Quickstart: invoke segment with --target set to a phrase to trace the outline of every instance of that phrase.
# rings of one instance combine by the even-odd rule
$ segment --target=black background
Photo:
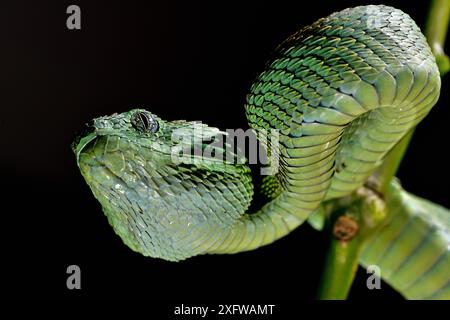
[[[0,4],[1,65],[0,108],[1,250],[1,291],[10,296],[47,297],[137,297],[153,300],[200,301],[237,301],[244,299],[258,299],[269,303],[283,299],[314,298],[327,241],[326,236],[313,230],[305,224],[286,237],[269,246],[247,253],[219,256],[200,256],[178,264],[144,257],[129,250],[114,233],[79,172],[70,146],[74,133],[92,118],[143,106],[163,118],[197,120],[222,128],[247,128],[243,107],[246,92],[276,45],[301,27],[334,11],[369,2],[365,1],[253,1],[243,2],[215,1],[205,2],[183,1],[18,1]],[[443,79],[441,99],[417,131],[399,172],[403,185],[410,191],[450,208],[447,165],[449,77]],[[398,294],[383,283],[382,290],[367,290],[365,283],[367,275],[360,269],[350,295],[351,299],[401,299]],[[396,6],[408,13],[423,27],[428,1],[369,1]],[[72,264],[80,265],[82,273],[82,290],[69,291],[66,287],[66,267]],[[76,31],[66,29],[66,7],[74,3],[81,7],[82,30]]]

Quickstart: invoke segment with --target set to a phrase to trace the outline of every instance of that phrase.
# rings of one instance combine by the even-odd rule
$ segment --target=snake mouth
[[[76,156],[77,162],[78,163],[80,153],[89,143],[96,139],[97,135],[95,126],[91,124],[86,124],[86,126],[80,131],[76,134],[71,146],[72,151],[74,152]]]

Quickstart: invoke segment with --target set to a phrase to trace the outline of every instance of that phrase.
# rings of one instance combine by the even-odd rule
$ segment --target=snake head
[[[208,143],[224,134],[219,130],[197,122],[177,121],[165,121],[144,109],[135,109],[124,113],[96,118],[87,125],[85,131],[76,138],[72,145],[81,173],[94,195],[102,206],[104,212],[114,230],[130,248],[145,255],[170,260],[179,260],[205,251],[208,244],[205,237],[210,236],[216,238],[225,236],[225,229],[233,224],[236,220],[247,208],[251,199],[252,191],[248,167],[243,164],[227,164],[217,158],[204,153],[211,147]],[[217,201],[225,191],[228,198],[234,191],[241,202],[234,205]],[[224,148],[217,146],[208,154],[220,155]],[[201,152],[200,156],[195,155],[197,151]]]
[[[71,146],[73,151],[76,155],[78,163],[80,154],[88,144],[94,143],[97,138],[112,136],[123,139],[131,143],[132,142],[137,145],[144,145],[148,147],[158,148],[161,144],[156,142],[160,140],[168,140],[163,138],[167,133],[165,122],[155,115],[144,109],[134,109],[127,112],[118,114],[116,113],[109,116],[103,116],[95,119],[86,124],[85,128],[79,133],[78,133]]]

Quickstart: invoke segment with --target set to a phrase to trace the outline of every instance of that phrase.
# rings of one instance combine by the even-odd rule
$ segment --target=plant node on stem
[[[354,278],[358,265],[358,259],[363,247],[365,241],[381,223],[386,216],[386,208],[383,198],[375,191],[367,187],[361,187],[351,196],[335,200],[334,209],[328,219],[328,224],[327,228],[330,232],[330,246],[328,250],[324,268],[323,276],[319,290],[319,299],[346,299]]]

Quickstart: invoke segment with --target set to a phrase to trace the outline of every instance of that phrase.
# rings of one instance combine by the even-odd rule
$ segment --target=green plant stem
[[[432,0],[425,28],[425,35],[435,56],[441,75],[443,75],[450,70],[450,62],[449,58],[444,51],[444,46],[447,34],[450,14],[450,0]]]
[[[374,177],[377,182],[376,190],[381,194],[385,194],[385,193],[389,187],[391,181],[395,175],[405,154],[414,133],[415,129],[413,128],[401,139],[387,155],[384,160],[382,166],[374,173]]]
[[[362,247],[362,242],[359,236],[348,242],[343,242],[338,240],[333,237],[331,240],[326,259],[323,276],[319,289],[319,293],[318,298],[325,300],[343,300],[347,298],[357,270],[358,264],[358,260]]]

